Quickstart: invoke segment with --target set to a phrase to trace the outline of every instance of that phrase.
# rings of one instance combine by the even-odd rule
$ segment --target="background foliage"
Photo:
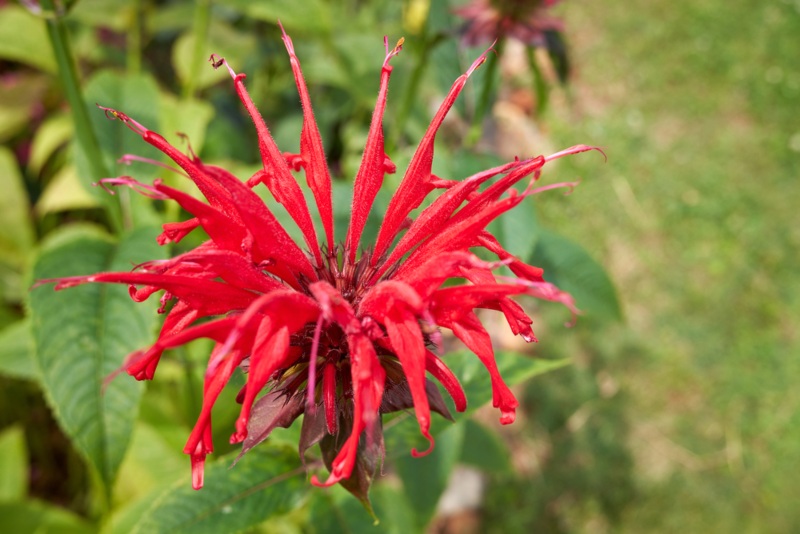
[[[376,91],[384,37],[406,36],[406,48],[396,60],[385,123],[391,156],[402,170],[442,94],[481,50],[461,47],[451,2],[207,1],[77,0],[59,17],[46,1],[37,15],[17,3],[0,3],[0,308],[0,528],[10,532],[408,532],[421,531],[554,532],[793,531],[800,522],[796,501],[800,483],[790,468],[800,462],[797,320],[800,316],[796,174],[800,149],[800,79],[794,35],[800,34],[800,4],[784,0],[754,5],[743,0],[601,3],[579,0],[565,1],[553,12],[564,20],[574,72],[567,87],[552,82],[549,107],[537,110],[530,97],[542,92],[511,46],[504,48],[502,67],[478,69],[437,146],[436,175],[460,178],[514,155],[544,154],[579,142],[604,146],[609,162],[586,156],[562,161],[544,174],[549,182],[586,177],[573,195],[545,194],[492,229],[575,297],[585,314],[573,329],[564,329],[565,312],[555,307],[536,308],[537,360],[523,359],[498,328],[499,360],[509,382],[522,385],[535,374],[554,371],[519,388],[523,409],[514,427],[498,429],[495,414],[481,410],[453,425],[440,421],[434,455],[416,460],[407,454],[417,437],[409,417],[387,421],[387,474],[371,493],[380,526],[344,491],[311,488],[295,454],[298,428],[282,430],[228,471],[235,450],[224,445],[235,415],[235,387],[225,391],[214,415],[217,450],[202,492],[192,492],[182,444],[199,409],[206,347],[201,342],[165,358],[156,380],[145,388],[120,376],[102,396],[99,385],[128,352],[149,343],[155,330],[154,306],[130,306],[124,288],[86,287],[55,294],[48,286],[28,292],[33,279],[116,268],[167,253],[153,243],[161,222],[181,217],[177,210],[122,193],[113,197],[89,185],[102,176],[129,174],[144,182],[159,176],[150,166],[116,163],[125,152],[156,158],[138,138],[94,108],[95,101],[122,110],[177,143],[183,131],[202,158],[247,178],[259,164],[255,137],[226,76],[204,63],[213,50],[248,75],[248,86],[283,151],[297,151],[301,118],[293,81],[276,23],[279,18],[295,40],[334,173],[338,220],[348,219],[349,185],[360,159]],[[489,486],[479,510],[458,517],[437,512],[436,504],[455,466],[478,468]],[[473,358],[456,351],[447,359],[462,380],[474,410],[490,396]],[[380,197],[367,232],[376,232],[386,195]],[[482,122],[478,113],[485,93],[494,109]],[[77,60],[71,74],[62,59],[67,52]],[[479,141],[465,134],[478,124]]]

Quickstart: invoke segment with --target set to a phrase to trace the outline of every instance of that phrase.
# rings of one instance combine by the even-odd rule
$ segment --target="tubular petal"
[[[334,222],[332,204],[331,181],[324,150],[318,127],[313,115],[313,111],[307,87],[291,39],[280,24],[283,40],[290,57],[290,61],[303,110],[303,123],[300,143],[301,155],[308,185],[314,195],[324,228],[329,249],[334,248]]]
[[[431,182],[431,173],[433,158],[435,137],[446,116],[465,85],[468,78],[477,66],[485,61],[488,49],[475,61],[468,71],[455,81],[428,128],[411,161],[400,185],[391,200],[379,232],[372,258],[372,264],[376,265],[378,260],[388,249],[410,212],[419,206],[425,197],[433,188]]]

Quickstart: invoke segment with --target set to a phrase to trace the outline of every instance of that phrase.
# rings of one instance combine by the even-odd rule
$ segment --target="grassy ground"
[[[800,353],[795,327],[800,314],[800,286],[797,282],[800,191],[796,184],[800,163],[800,78],[796,35],[800,35],[800,3],[787,1],[756,3],[741,0],[597,2],[574,0],[563,5],[577,67],[572,108],[556,105],[546,122],[557,146],[586,142],[606,147],[610,159],[605,166],[585,158],[568,170],[586,177],[577,194],[540,204],[545,223],[585,244],[611,270],[626,311],[627,327],[613,333],[603,359],[590,365],[598,383],[611,378],[624,396],[625,438],[634,463],[633,482],[636,489],[620,506],[620,532],[788,532],[800,527],[800,481],[794,471],[800,463]],[[561,527],[581,531],[603,530],[610,525],[582,509],[561,516]]]

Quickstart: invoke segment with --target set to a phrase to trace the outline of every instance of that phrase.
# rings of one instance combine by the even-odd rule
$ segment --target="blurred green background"
[[[799,248],[800,166],[800,4],[796,1],[640,0],[618,3],[565,0],[548,13],[562,20],[572,71],[565,86],[545,71],[549,106],[536,107],[537,88],[521,45],[505,42],[500,67],[477,71],[439,139],[435,174],[458,179],[503,158],[553,152],[581,142],[603,147],[609,157],[570,157],[544,172],[546,182],[584,179],[572,196],[548,193],[536,198],[536,224],[560,235],[538,243],[510,230],[535,265],[549,266],[586,312],[574,328],[564,329],[565,312],[553,306],[535,307],[536,356],[573,362],[518,389],[524,410],[515,426],[498,430],[495,415],[481,412],[457,438],[472,444],[450,461],[479,466],[487,489],[478,509],[435,518],[432,506],[413,521],[398,512],[397,477],[391,474],[373,493],[382,523],[376,528],[350,496],[301,497],[249,532],[343,531],[526,532],[789,532],[800,529],[800,479],[794,472],[800,461],[800,351],[795,326],[800,318]],[[219,2],[77,0],[63,20],[77,63],[77,74],[87,102],[114,106],[166,134],[185,131],[199,155],[246,178],[258,166],[255,136],[236,102],[227,74],[203,64],[210,50],[225,56],[237,71],[248,73],[248,86],[283,151],[297,151],[301,115],[276,21],[280,19],[296,43],[340,193],[354,174],[366,136],[383,52],[381,37],[406,37],[406,50],[396,59],[385,126],[393,160],[403,169],[447,87],[482,50],[458,43],[463,22],[450,11],[462,2],[283,1]],[[0,2],[0,174],[4,193],[0,215],[0,340],[0,524],[20,532],[115,532],[107,518],[166,482],[188,485],[188,462],[180,452],[199,399],[197,378],[202,377],[203,347],[165,363],[148,392],[110,504],[98,503],[96,480],[53,418],[37,383],[23,317],[31,266],[42,238],[64,225],[89,221],[111,226],[100,195],[83,189],[88,167],[72,149],[73,126],[43,20],[17,3]],[[132,136],[91,109],[110,173],[131,173],[143,181],[156,176],[151,169],[115,167],[114,159],[127,152],[153,156]],[[616,288],[616,297],[573,243],[579,243],[608,273]],[[421,471],[429,464],[403,457],[393,469]],[[134,206],[122,216],[141,222],[156,215]],[[483,93],[493,104],[482,121],[479,112]],[[509,458],[487,465],[488,450]],[[505,351],[520,348],[498,334]],[[453,433],[438,440],[445,454]],[[480,140],[465,135],[477,122]]]

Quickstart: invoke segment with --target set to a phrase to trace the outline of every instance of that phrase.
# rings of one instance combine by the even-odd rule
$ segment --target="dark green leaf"
[[[453,425],[437,436],[435,448],[430,454],[416,459],[411,454],[401,454],[396,457],[394,463],[398,474],[403,482],[406,498],[415,512],[414,518],[418,532],[422,531],[432,518],[435,512],[437,504],[448,483],[453,468],[460,455],[464,433],[464,425]]]
[[[555,284],[561,289],[570,293],[574,297],[577,307],[590,316],[618,320],[622,320],[622,313],[614,286],[603,268],[578,244],[551,231],[541,230],[539,240],[534,253],[531,257],[531,263],[544,268],[546,279]]]
[[[370,496],[378,520],[377,524],[357,499],[338,486],[322,490],[314,490],[310,507],[309,527],[311,532],[322,534],[404,534],[418,531],[414,523],[414,512],[397,484],[383,483],[373,486]]]
[[[460,462],[471,465],[490,473],[506,473],[511,471],[510,452],[504,442],[500,439],[499,435],[473,419],[465,421],[465,426]]]
[[[474,354],[464,351],[447,354],[443,360],[459,379],[467,397],[468,407],[464,413],[459,414],[452,410],[457,421],[467,417],[478,408],[491,400],[491,381],[485,368]],[[504,351],[495,354],[499,370],[505,381],[510,387],[519,384],[533,377],[562,367],[570,363],[569,359],[555,360],[547,360],[533,359],[527,355]],[[416,420],[410,412],[388,421],[385,425],[386,448],[389,455],[394,456],[408,453],[412,447],[425,447],[427,442],[420,435]],[[434,437],[453,424],[443,418],[434,416],[431,422],[431,431]],[[449,397],[445,394],[446,400],[450,403]]]
[[[224,532],[239,532],[253,527],[272,516],[286,513],[296,508],[310,488],[296,451],[286,447],[262,447],[255,449],[241,459],[234,468],[230,467],[235,455],[229,455],[207,466],[205,474],[205,487],[197,492],[191,488],[188,459],[186,473],[179,481],[168,484],[135,503],[112,520],[104,531],[110,533],[119,532],[149,534],[170,533],[214,534]]]
[[[119,368],[127,354],[153,342],[156,315],[153,304],[133,304],[124,285],[89,284],[57,292],[49,285],[37,287],[30,294],[36,360],[40,371],[41,385],[59,423],[108,490],[111,485],[128,444],[141,392],[140,384],[126,376],[118,377],[102,389],[104,379]],[[37,259],[33,271],[34,280],[118,270],[126,271],[141,261],[160,257],[153,229],[138,230],[117,243],[99,230],[84,226],[74,226],[51,237]]]

